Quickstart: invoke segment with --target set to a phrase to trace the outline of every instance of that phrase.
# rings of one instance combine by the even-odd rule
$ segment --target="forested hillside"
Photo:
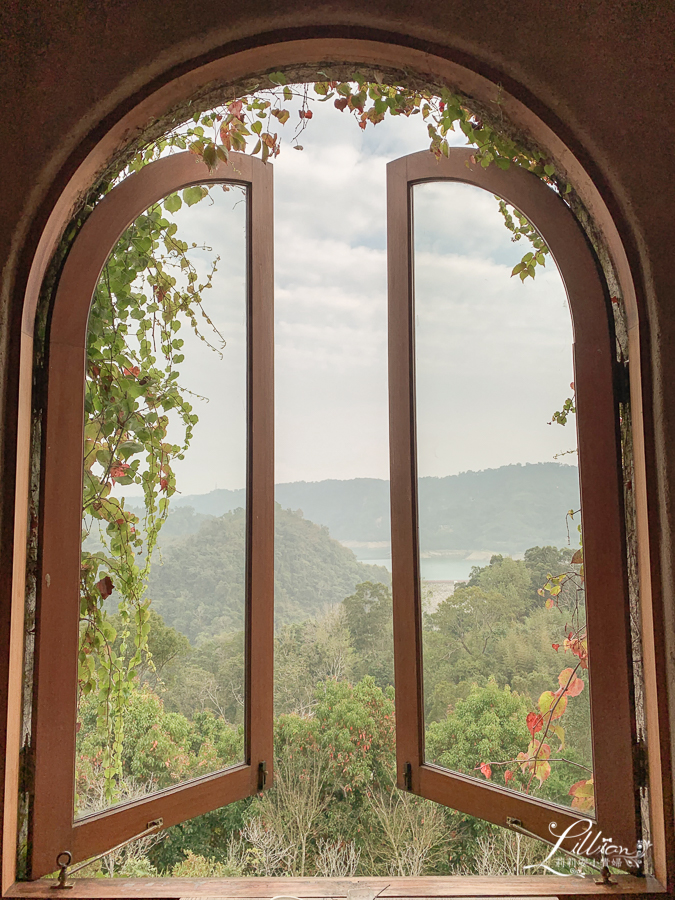
[[[152,607],[167,623],[187,636],[191,641],[243,628],[244,569],[243,560],[245,513],[242,508],[216,518],[199,519],[196,533],[176,536],[162,542],[162,554],[153,559],[148,593],[152,598]],[[338,604],[362,581],[390,582],[390,575],[384,567],[366,565],[357,561],[352,551],[331,538],[327,530],[303,517],[300,513],[278,508],[275,520],[275,616],[278,624],[297,622],[312,618]],[[183,521],[179,513],[176,522]]]
[[[576,466],[551,463],[513,465],[445,477],[420,479],[420,505],[424,527],[420,536],[427,550],[487,550],[518,554],[535,545],[563,545],[567,543],[565,517],[568,509],[579,509],[578,471]],[[328,527],[332,537],[342,541],[389,541],[389,483],[381,479],[360,478],[346,481],[297,482],[276,485],[276,499],[284,507],[301,510],[308,519]],[[221,515],[244,504],[244,491],[215,490],[207,494],[175,497],[172,502],[177,528],[196,528],[204,515]],[[180,507],[192,507],[194,513],[183,511]]]
[[[363,582],[330,612],[279,628],[275,638],[275,769],[273,790],[172,827],[147,843],[134,845],[103,860],[110,873],[134,877],[141,875],[323,875],[332,877],[385,875],[524,874],[523,866],[543,860],[550,848],[394,789],[395,770],[392,599],[387,585]],[[453,770],[580,811],[593,809],[587,658],[582,614],[576,642],[564,639],[579,601],[579,565],[570,564],[570,550],[535,546],[519,561],[497,555],[424,620],[426,758]],[[243,754],[244,641],[242,632],[215,633],[195,646],[151,610],[149,640],[152,663],[139,669],[124,710],[124,751],[118,799],[130,799],[241,761]],[[79,811],[100,809],[102,741],[96,727],[97,699],[91,694],[80,705],[77,784]],[[564,587],[547,600],[539,591],[551,572],[565,573]],[[225,533],[236,533],[237,512],[210,523],[206,533],[214,533],[218,522]],[[311,523],[287,512],[280,519],[321,534]],[[118,615],[110,623],[118,635],[123,625]],[[133,653],[135,630],[132,626],[127,653]],[[566,872],[564,859],[555,860],[556,870]]]

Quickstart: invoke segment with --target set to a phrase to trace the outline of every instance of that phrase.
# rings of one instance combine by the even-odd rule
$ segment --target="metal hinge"
[[[648,761],[647,744],[643,741],[639,741],[634,745],[633,752],[633,764],[635,781],[638,788],[646,788],[648,784],[649,770]]]
[[[21,794],[32,793],[34,782],[34,758],[28,735],[26,735],[24,745],[21,747],[19,757],[19,791]]]
[[[617,362],[615,369],[615,386],[617,401],[621,404],[625,405],[630,403],[630,383],[629,362]]]
[[[260,761],[258,767],[258,791],[263,791],[265,787],[267,779],[267,770],[266,761]]]
[[[403,769],[403,777],[405,790],[412,792],[412,766],[410,762],[406,762]]]

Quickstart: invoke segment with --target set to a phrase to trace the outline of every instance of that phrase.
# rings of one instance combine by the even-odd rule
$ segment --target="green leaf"
[[[145,449],[143,444],[136,441],[126,441],[119,445],[119,451],[125,451],[129,454],[137,453],[141,452]]]
[[[290,116],[290,112],[285,109],[281,110],[273,110],[272,115],[277,118],[281,125],[285,124],[288,120]]]
[[[287,83],[287,79],[285,75],[281,72],[274,72],[270,74],[269,73],[268,78],[271,83],[277,85],[284,85]]]
[[[164,207],[168,212],[173,213],[177,212],[182,206],[182,201],[178,194],[175,193],[168,196],[164,201]]]
[[[555,168],[552,164],[548,164],[544,166],[544,171],[548,177],[552,176],[555,172]]]
[[[217,158],[216,147],[214,143],[211,143],[204,147],[203,154],[202,154],[204,161],[210,169],[216,168],[217,163]]]
[[[190,207],[194,205],[200,201],[207,195],[208,191],[203,187],[199,185],[195,185],[195,186],[187,188],[183,191],[183,199],[187,204]]]

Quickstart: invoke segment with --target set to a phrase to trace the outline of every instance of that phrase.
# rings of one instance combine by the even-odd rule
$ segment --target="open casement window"
[[[392,542],[398,786],[418,795],[501,826],[510,826],[551,843],[578,819],[592,819],[594,831],[627,848],[634,848],[640,835],[633,757],[634,731],[628,592],[627,587],[615,339],[611,305],[596,259],[582,231],[563,200],[533,174],[514,166],[505,171],[493,165],[483,169],[472,157],[472,150],[451,149],[448,158],[435,159],[429,152],[416,153],[389,163],[387,181],[388,227],[389,356]],[[419,424],[432,406],[420,392],[428,388],[428,344],[421,343],[422,328],[434,328],[456,287],[451,276],[434,286],[440,299],[430,315],[424,258],[418,259],[417,230],[425,209],[423,200],[448,188],[449,183],[474,186],[508,202],[534,225],[553,255],[566,290],[574,338],[573,355],[585,586],[585,622],[589,667],[583,673],[590,704],[591,759],[574,779],[594,779],[595,805],[546,798],[546,793],[527,789],[540,786],[538,775],[558,742],[554,737],[555,715],[532,720],[530,749],[509,761],[476,759],[476,766],[460,773],[429,752],[429,725],[425,720],[424,663],[425,629],[420,560],[423,549],[419,477],[427,473],[418,469],[423,439]],[[435,330],[463,329],[466,342],[484,333],[470,325],[471,291],[463,310]],[[462,392],[462,378],[443,381],[441,365],[440,391]],[[560,667],[578,668],[581,657],[563,652],[561,639]],[[502,348],[509,340],[508,330],[492,339]],[[543,736],[551,745],[535,759]],[[579,839],[572,837],[561,845],[570,851]],[[462,422],[456,423],[456,440],[462,441]],[[453,352],[441,346],[435,358]],[[481,279],[476,274],[475,291],[481,292]],[[442,214],[452,217],[451,203]],[[580,835],[580,825],[569,832]]]
[[[48,408],[45,437],[41,551],[36,644],[36,684],[32,731],[34,775],[30,821],[30,875],[34,879],[56,870],[58,856],[68,850],[74,864],[105,851],[142,832],[159,821],[167,827],[248,796],[271,784],[273,753],[273,548],[274,524],[273,437],[273,272],[272,167],[248,156],[232,153],[228,162],[210,170],[192,154],[181,153],[151,163],[116,186],[93,211],[72,246],[59,281],[51,319],[49,339]],[[239,205],[245,230],[241,309],[242,467],[246,480],[246,542],[242,551],[243,607],[243,744],[241,762],[200,777],[191,777],[135,801],[112,803],[102,811],[76,814],[75,781],[83,494],[84,394],[88,323],[93,294],[105,264],[118,239],[140,215],[167,196],[188,186],[238,185],[245,197],[244,206]]]

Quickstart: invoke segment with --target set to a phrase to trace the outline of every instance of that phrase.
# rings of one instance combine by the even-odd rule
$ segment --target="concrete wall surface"
[[[21,316],[27,281],[38,243],[58,199],[108,132],[145,99],[197,66],[233,53],[267,47],[267,54],[251,55],[251,72],[274,68],[283,57],[283,45],[296,40],[335,39],[387,46],[391,60],[412,51],[428,59],[442,58],[499,86],[523,105],[566,149],[595,191],[622,243],[635,291],[635,309],[639,314],[649,519],[652,542],[651,563],[656,603],[663,604],[666,673],[675,696],[675,539],[675,513],[671,497],[675,484],[675,273],[673,243],[675,115],[675,2],[671,0],[560,0],[545,5],[534,0],[368,0],[250,0],[246,3],[218,0],[3,0],[0,9],[0,410],[2,421],[0,448],[0,659],[6,648],[13,550],[14,500]],[[93,173],[109,151],[104,149],[88,170]]]

